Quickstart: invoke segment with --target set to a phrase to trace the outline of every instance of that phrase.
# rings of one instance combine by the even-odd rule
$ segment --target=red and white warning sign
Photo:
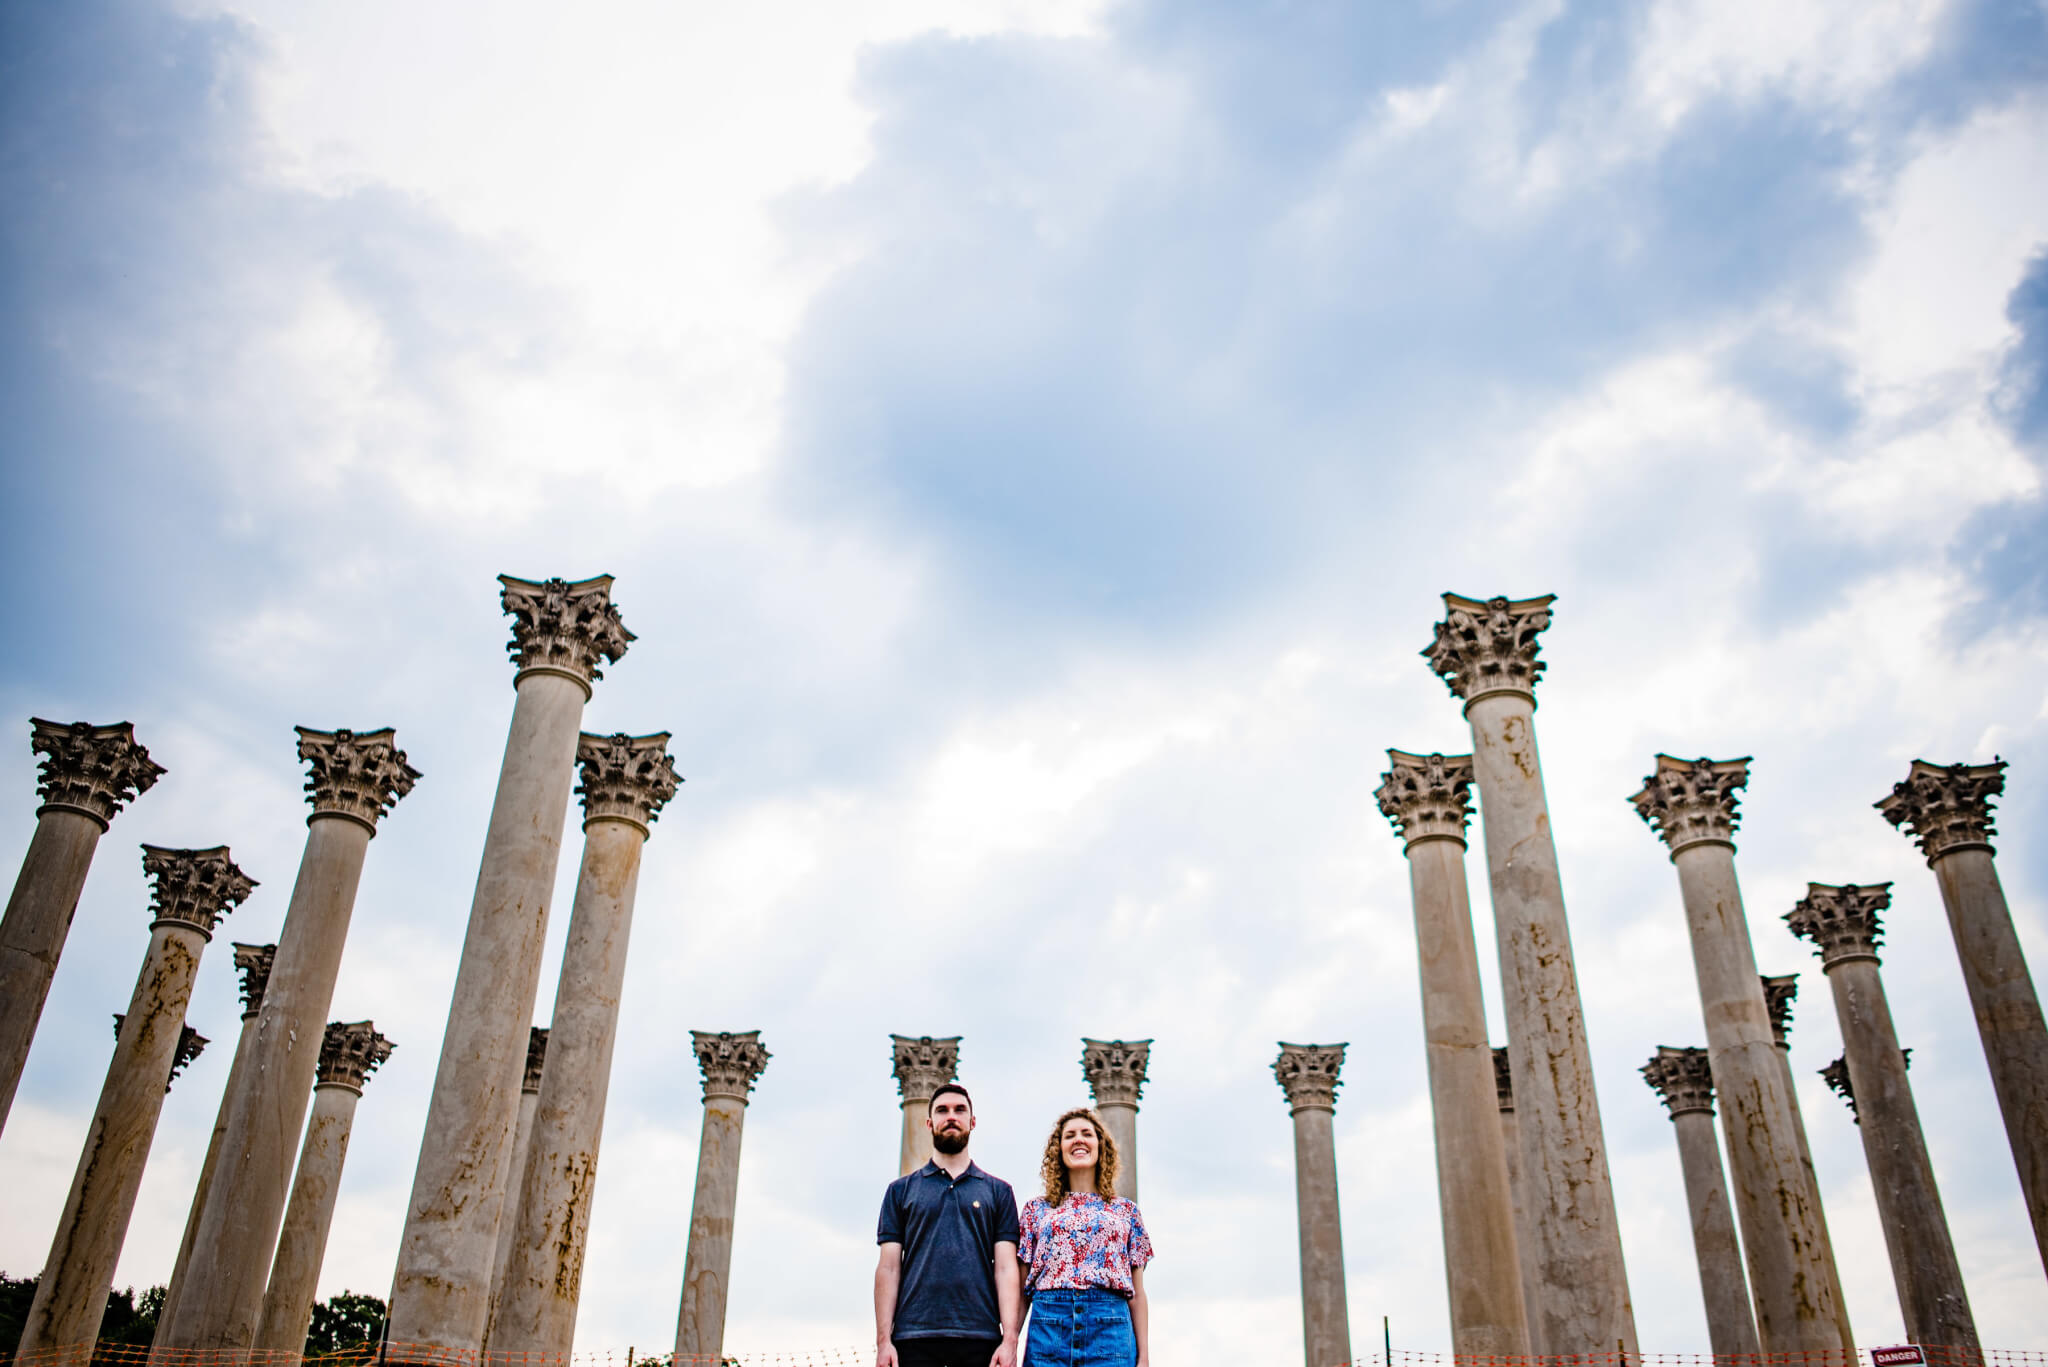
[[[1871,1348],[1872,1367],[1909,1367],[1913,1364],[1924,1364],[1926,1360],[1921,1347],[1914,1345]]]

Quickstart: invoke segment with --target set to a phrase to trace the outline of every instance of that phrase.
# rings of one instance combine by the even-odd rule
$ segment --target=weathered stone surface
[[[617,662],[635,637],[623,624],[617,607],[609,600],[614,577],[607,575],[571,582],[559,578],[531,581],[500,575],[502,608],[514,618],[513,639],[506,648],[521,675],[539,670],[556,671],[582,684],[586,699],[589,695],[589,684],[602,678],[599,660]]]
[[[1533,700],[1535,685],[1548,665],[1539,659],[1539,635],[1550,625],[1553,594],[1520,601],[1499,597],[1479,601],[1448,593],[1443,595],[1446,611],[1445,620],[1437,625],[1431,646],[1421,652],[1454,695],[1468,704],[1492,692],[1514,692]]]
[[[523,1189],[546,1062],[550,1032],[547,1027],[531,1027],[521,1084],[513,1143],[506,1156],[504,1170],[496,1184],[506,1192],[505,1212],[500,1221],[493,1266],[491,1288],[484,1341],[487,1349],[494,1333],[517,1232],[516,1203]]]
[[[43,811],[66,810],[89,816],[104,831],[127,803],[150,789],[167,770],[152,761],[146,748],[135,740],[131,723],[98,725],[82,722],[66,724],[31,718],[31,750],[42,757],[37,788]]]
[[[1945,854],[1964,849],[1991,849],[1996,826],[1991,800],[2003,793],[2006,763],[1937,765],[1914,759],[1906,779],[1894,785],[1892,793],[1875,804],[1885,819],[1911,837],[1931,864]]]
[[[1748,782],[1749,759],[1684,761],[1661,753],[1655,757],[1656,768],[1630,800],[1642,818],[1674,854],[1702,841],[1733,846],[1733,835],[1739,824],[1739,793]]]
[[[898,1174],[907,1174],[923,1166],[931,1156],[930,1135],[926,1122],[929,1103],[938,1086],[956,1080],[961,1037],[909,1037],[891,1034],[893,1070],[898,1085],[902,1114],[902,1127]]]
[[[693,1046],[703,1074],[705,1108],[675,1348],[680,1363],[719,1363],[722,1359],[741,1143],[747,1098],[766,1066],[771,1054],[759,1042],[759,1032],[693,1032]]]
[[[1102,1122],[1116,1148],[1119,1161],[1115,1187],[1118,1194],[1134,1202],[1138,1199],[1139,1169],[1137,1124],[1140,1096],[1146,1079],[1151,1041],[1105,1041],[1084,1038],[1081,1065]]]
[[[1792,1013],[1797,993],[1797,974],[1776,976],[1760,975],[1760,986],[1765,998],[1767,1012],[1776,1045],[1782,1049],[1789,1048],[1789,1036],[1792,1020]]]
[[[1511,1067],[1507,1049],[1503,1046],[1493,1048],[1500,1135],[1509,1178],[1525,1316],[1530,1333],[1531,1353],[1540,1356],[1547,1353],[1540,1335],[1541,1318],[1534,1303],[1540,1276],[1535,1258],[1536,1241],[1527,1228],[1520,1167],[1521,1143],[1518,1120],[1514,1107]]]
[[[604,737],[587,733],[580,735],[577,756],[581,777],[577,793],[582,797],[587,822],[602,819],[622,820],[645,829],[678,790],[681,781],[666,750],[671,733],[661,732],[635,738],[619,732]]]
[[[1273,1069],[1288,1101],[1294,1123],[1305,1355],[1306,1367],[1329,1367],[1351,1359],[1335,1151],[1333,1113],[1346,1045],[1296,1045],[1282,1042]]]
[[[166,1080],[164,1089],[167,1094],[180,1073],[201,1055],[211,1041],[188,1025],[181,1028],[169,1075]],[[126,1020],[126,1013],[113,1013],[112,1019],[117,1043]]]
[[[1712,1350],[1717,1359],[1760,1352],[1740,1247],[1713,1125],[1713,1085],[1707,1049],[1661,1047],[1641,1071],[1670,1111],[1679,1151]]]
[[[421,775],[407,763],[406,753],[395,746],[395,732],[388,727],[363,734],[346,729],[324,732],[297,726],[299,757],[310,765],[305,790],[314,817],[331,816],[356,821],[374,836],[379,819],[412,790]]]

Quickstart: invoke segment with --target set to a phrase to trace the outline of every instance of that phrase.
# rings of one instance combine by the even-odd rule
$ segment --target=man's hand
[[[893,1342],[885,1339],[878,1344],[877,1352],[876,1367],[898,1367],[899,1361],[898,1354]]]
[[[1016,1340],[1012,1337],[1006,1336],[1001,1342],[991,1359],[990,1367],[1016,1367],[1017,1349]]]

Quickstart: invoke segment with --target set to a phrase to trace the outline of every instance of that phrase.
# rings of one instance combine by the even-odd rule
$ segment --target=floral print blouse
[[[1093,1193],[1073,1193],[1055,1208],[1042,1197],[1030,1199],[1023,1208],[1018,1256],[1025,1269],[1024,1289],[1027,1296],[1038,1291],[1108,1289],[1130,1297],[1134,1291],[1132,1269],[1145,1267],[1155,1255],[1137,1205],[1121,1196],[1107,1202]]]

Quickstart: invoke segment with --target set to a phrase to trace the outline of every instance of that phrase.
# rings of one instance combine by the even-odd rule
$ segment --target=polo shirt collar
[[[928,1159],[927,1164],[919,1171],[918,1176],[938,1175],[950,1181],[963,1181],[970,1177],[979,1176],[986,1176],[971,1159],[967,1168],[958,1179],[953,1179],[936,1163],[935,1159]]]

